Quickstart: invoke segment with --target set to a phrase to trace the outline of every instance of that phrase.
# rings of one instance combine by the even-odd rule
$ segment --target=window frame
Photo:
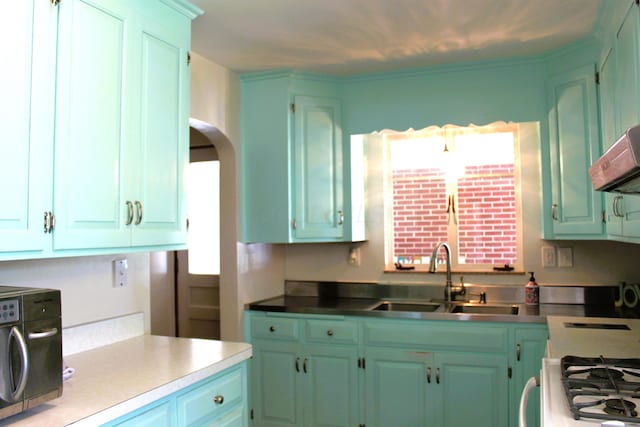
[[[520,123],[496,122],[485,126],[476,126],[472,124],[465,126],[459,126],[449,125],[439,128],[443,132],[448,144],[453,133],[449,130],[470,129],[474,133],[497,133],[510,132],[514,134],[514,173],[516,232],[516,262],[510,265],[515,273],[524,271],[523,222],[522,195],[522,166],[521,161],[523,156],[521,139],[522,135]],[[396,270],[393,259],[394,249],[393,179],[393,173],[391,163],[391,144],[395,141],[411,138],[424,138],[426,134],[439,130],[432,126],[418,131],[410,130],[404,132],[386,131],[381,135],[384,149],[384,163],[383,167],[384,181],[384,231],[385,265],[388,272]],[[450,221],[447,230],[447,241],[451,249],[451,269],[458,272],[481,273],[495,272],[494,267],[504,267],[496,264],[458,264],[459,257],[458,238],[458,225]],[[428,272],[428,264],[410,264],[418,272]],[[455,187],[455,202],[458,207],[458,181],[452,184],[447,184],[447,188]],[[437,269],[440,273],[446,269],[445,264],[438,264]],[[443,201],[447,199],[447,194],[443,194]]]

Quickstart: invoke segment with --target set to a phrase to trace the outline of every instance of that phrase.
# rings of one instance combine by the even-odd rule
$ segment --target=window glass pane
[[[458,179],[457,191],[458,235],[458,263],[463,264],[487,264],[498,265],[515,263],[517,257],[516,210],[516,202],[514,168],[514,146],[512,133],[468,135],[456,140],[456,150],[460,157],[464,159],[465,171],[464,175]]]
[[[440,166],[445,138],[435,137],[430,139],[420,138],[392,141],[390,146],[392,170],[393,192],[394,243],[393,248],[394,262],[400,262],[404,264],[427,264],[432,251],[436,244],[447,240],[446,186],[445,175]]]

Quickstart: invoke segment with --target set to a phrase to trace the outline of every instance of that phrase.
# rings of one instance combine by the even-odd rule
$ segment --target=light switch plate
[[[546,247],[542,247],[542,261],[543,267],[556,267],[557,265],[556,256],[556,252],[555,247],[549,246],[544,246]]]
[[[557,249],[558,259],[558,267],[573,267],[572,250],[572,248],[568,247],[561,247]]]
[[[117,259],[113,261],[114,276],[114,280],[113,287],[126,287],[128,284],[128,264],[127,259]]]

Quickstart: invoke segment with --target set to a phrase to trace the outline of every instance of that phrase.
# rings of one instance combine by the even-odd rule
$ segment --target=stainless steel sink
[[[433,312],[437,310],[441,305],[440,303],[424,302],[419,303],[405,302],[395,302],[385,301],[373,308],[373,310],[380,311],[391,311],[414,312]]]
[[[517,315],[519,311],[519,307],[516,305],[497,305],[475,304],[458,304],[453,306],[450,310],[451,313],[481,314],[500,315]]]

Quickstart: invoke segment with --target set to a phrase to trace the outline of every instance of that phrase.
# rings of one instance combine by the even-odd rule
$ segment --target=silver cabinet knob
[[[221,395],[216,395],[213,399],[213,401],[214,403],[219,405],[223,403],[224,401],[224,397]]]
[[[333,336],[334,334],[334,332],[333,331],[329,329],[328,331],[327,329],[327,335],[329,336]]]
[[[274,332],[275,331],[275,327],[274,326],[270,326],[269,329],[270,332]]]

